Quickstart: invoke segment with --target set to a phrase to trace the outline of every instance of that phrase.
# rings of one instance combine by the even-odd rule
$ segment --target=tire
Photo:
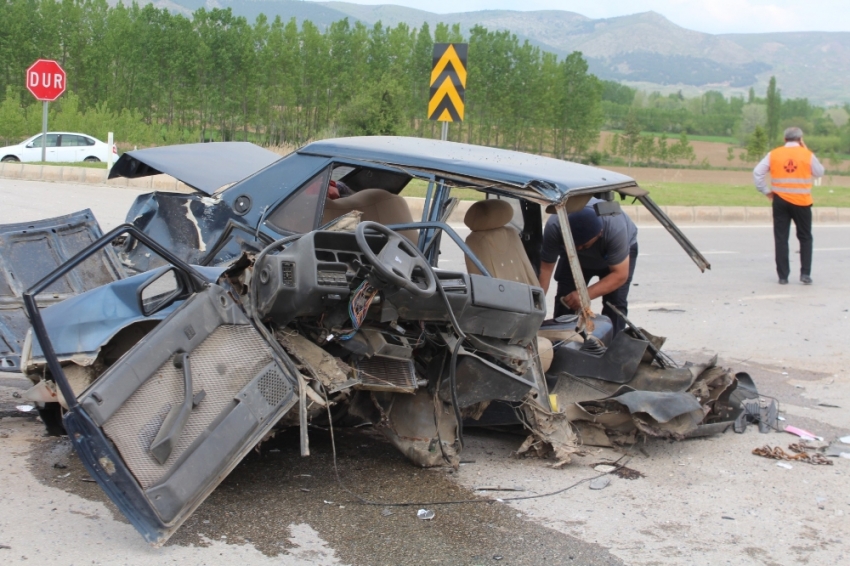
[[[0,158],[0,162],[20,162],[18,158],[14,156],[10,155],[8,156],[4,156],[1,160]]]
[[[84,162],[94,163],[98,163],[101,161],[97,157],[91,156],[84,158]]]

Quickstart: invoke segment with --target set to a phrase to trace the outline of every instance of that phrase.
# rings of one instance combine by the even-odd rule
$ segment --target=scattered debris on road
[[[821,453],[813,451],[814,449],[803,442],[792,444],[788,447],[792,454],[787,453],[780,446],[774,447],[767,445],[760,448],[756,448],[751,452],[755,455],[778,460],[801,461],[816,465],[833,465],[833,462]]]
[[[805,430],[789,425],[785,427],[784,431],[791,434],[798,436],[805,440],[815,440],[822,441],[823,438]]]
[[[748,424],[757,424],[759,428],[759,433],[765,434],[777,428],[779,418],[777,401],[773,399],[756,398],[742,400],[743,411],[734,422],[733,429],[736,433],[744,433]]]
[[[424,520],[431,520],[435,517],[435,513],[433,510],[419,509],[417,512],[417,518]]]
[[[621,466],[611,474],[617,476],[623,479],[634,480],[645,477],[643,473],[639,471],[629,468],[625,466]]]

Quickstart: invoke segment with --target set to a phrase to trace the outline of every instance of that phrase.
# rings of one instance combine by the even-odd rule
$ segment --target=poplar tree
[[[776,78],[772,76],[769,83],[766,100],[767,102],[767,136],[768,144],[774,144],[778,142],[779,134],[779,125],[781,110],[781,96],[776,84]]]

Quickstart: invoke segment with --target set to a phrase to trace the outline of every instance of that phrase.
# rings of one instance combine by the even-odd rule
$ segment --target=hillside
[[[379,21],[388,26],[404,23],[417,28],[427,21],[432,29],[438,23],[459,24],[464,32],[478,24],[492,30],[509,30],[521,39],[562,56],[577,50],[585,55],[593,72],[602,78],[619,81],[646,89],[675,90],[681,88],[687,91],[714,89],[728,93],[743,93],[752,86],[763,92],[771,75],[775,75],[785,97],[806,97],[818,104],[850,103],[850,32],[818,32],[712,35],[682,28],[654,12],[604,19],[593,19],[568,11],[529,11],[490,10],[449,14],[438,14],[389,4],[368,6],[344,2],[310,2],[289,0],[157,0],[157,6],[189,12],[200,7],[231,7],[235,13],[253,20],[261,12],[272,18],[278,15],[285,19],[310,20],[321,28],[346,17],[370,26]]]

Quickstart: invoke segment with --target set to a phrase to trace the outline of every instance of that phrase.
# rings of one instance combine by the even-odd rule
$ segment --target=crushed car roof
[[[211,194],[221,187],[241,180],[262,169],[280,159],[280,155],[248,142],[214,142],[204,143],[166,146],[125,152],[110,170],[109,179],[118,177],[137,178],[163,173],[173,176],[192,188],[207,194]]]
[[[425,172],[437,172],[463,180],[491,181],[502,189],[520,189],[524,197],[551,204],[559,203],[575,191],[612,190],[638,186],[631,177],[595,167],[558,159],[508,150],[461,143],[420,138],[387,136],[370,136],[329,139],[311,143],[294,152],[300,155],[354,160]],[[217,142],[159,147],[128,152],[121,156],[109,174],[110,178],[121,176],[133,178],[165,173],[206,194],[212,194],[222,187],[244,180],[239,189],[250,184],[252,175],[281,159],[279,155],[247,142]]]
[[[440,171],[466,177],[472,177],[508,183],[533,189],[549,202],[560,202],[571,192],[583,189],[599,188],[605,190],[636,185],[636,181],[628,176],[598,168],[553,158],[513,151],[468,144],[420,138],[380,136],[329,139],[312,143],[300,149],[297,153],[331,157],[340,157],[426,170]]]

